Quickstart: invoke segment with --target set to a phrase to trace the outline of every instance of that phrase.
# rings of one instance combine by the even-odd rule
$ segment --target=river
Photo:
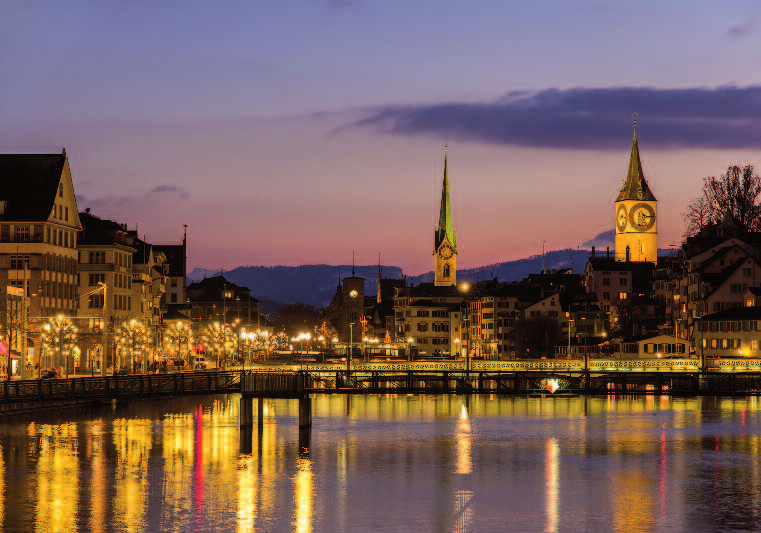
[[[658,531],[752,531],[761,529],[761,403],[758,398],[574,397],[320,395],[312,398],[312,431],[298,431],[298,400],[266,400],[250,435],[239,429],[240,396],[197,396],[109,405],[88,412],[62,411],[0,423],[0,522],[6,532],[90,531],[347,532]]]

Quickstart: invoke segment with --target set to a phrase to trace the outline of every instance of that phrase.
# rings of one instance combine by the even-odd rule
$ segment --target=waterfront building
[[[615,216],[616,224],[615,247],[616,260],[621,261],[648,262],[657,263],[657,202],[646,181],[642,168],[638,146],[635,123],[628,173],[621,190],[615,202]]]
[[[696,338],[696,354],[708,357],[745,357],[749,356],[758,357],[761,352],[761,306],[753,306],[734,307],[694,319],[697,325]]]
[[[191,318],[198,328],[202,327],[211,323],[227,324],[235,327],[260,328],[268,327],[259,314],[260,300],[252,296],[249,288],[235,284],[221,275],[208,277],[187,286],[186,291]]]
[[[182,243],[178,245],[155,245],[154,249],[155,253],[162,253],[165,257],[165,265],[166,291],[162,303],[162,310],[166,310],[170,308],[187,314],[189,311],[187,304],[186,285],[187,287],[187,226],[185,226]]]
[[[89,208],[79,215],[83,227],[78,244],[79,294],[80,302],[78,316],[90,320],[80,320],[78,325],[81,333],[80,342],[83,348],[79,365],[81,369],[93,372],[105,372],[106,368],[114,365],[119,348],[113,336],[118,326],[140,316],[133,309],[133,256],[136,252],[126,226],[91,214]],[[141,302],[135,301],[135,306],[140,308]]]
[[[58,315],[76,315],[77,303],[77,235],[81,228],[69,161],[65,150],[60,154],[0,154],[0,288],[0,306],[4,311],[0,316],[5,337],[11,341],[11,350],[19,354],[25,354],[30,367],[38,364],[41,350],[40,333],[44,322]],[[21,364],[23,377],[30,377],[26,364]],[[21,307],[9,304],[15,293]]]
[[[421,283],[417,286],[397,288],[394,301],[395,319],[395,339],[398,344],[407,346],[413,356],[433,355],[437,352],[442,355],[461,354],[465,347],[462,305],[466,295],[464,286],[438,286],[433,283]]]

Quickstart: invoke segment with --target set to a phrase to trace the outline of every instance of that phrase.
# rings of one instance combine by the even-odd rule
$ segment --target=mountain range
[[[242,266],[222,272],[225,277],[236,284],[250,288],[252,295],[264,301],[267,313],[283,304],[303,303],[319,308],[326,307],[335,293],[340,278],[350,276],[353,269],[356,276],[365,278],[365,295],[377,295],[378,265],[314,265],[286,266]],[[533,273],[540,273],[543,267],[548,270],[559,270],[569,268],[576,273],[582,272],[591,252],[587,250],[566,249],[546,252],[544,256],[538,255],[526,258],[456,271],[458,281],[473,282],[496,278],[503,282],[518,281]],[[404,274],[399,266],[381,266],[383,278],[400,279]],[[189,281],[200,281],[203,277],[218,275],[219,271],[212,272],[196,267],[189,276]],[[416,284],[433,281],[434,275],[432,271],[416,276],[407,276],[408,283]],[[604,255],[606,251],[598,251],[598,255]],[[661,250],[665,254],[669,250]]]

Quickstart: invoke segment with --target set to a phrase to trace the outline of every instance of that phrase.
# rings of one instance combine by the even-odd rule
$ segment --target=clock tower
[[[615,248],[616,260],[621,261],[646,262],[657,263],[657,241],[656,206],[657,202],[646,181],[643,172],[638,147],[635,121],[635,126],[628,172],[626,179],[615,203],[615,215],[616,225]]]
[[[447,149],[445,145],[444,175],[443,180],[438,228],[435,232],[434,245],[435,267],[434,271],[435,275],[434,282],[436,286],[450,286],[456,284],[456,263],[458,252],[456,240],[456,233],[453,225],[450,200],[447,163]]]

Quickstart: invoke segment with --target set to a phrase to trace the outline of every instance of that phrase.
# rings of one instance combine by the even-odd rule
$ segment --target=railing
[[[165,374],[106,376],[59,379],[4,381],[0,382],[0,401],[13,402],[102,399],[137,396],[138,397],[185,394],[235,393],[241,390],[241,372],[233,371],[223,372],[196,372]]]

